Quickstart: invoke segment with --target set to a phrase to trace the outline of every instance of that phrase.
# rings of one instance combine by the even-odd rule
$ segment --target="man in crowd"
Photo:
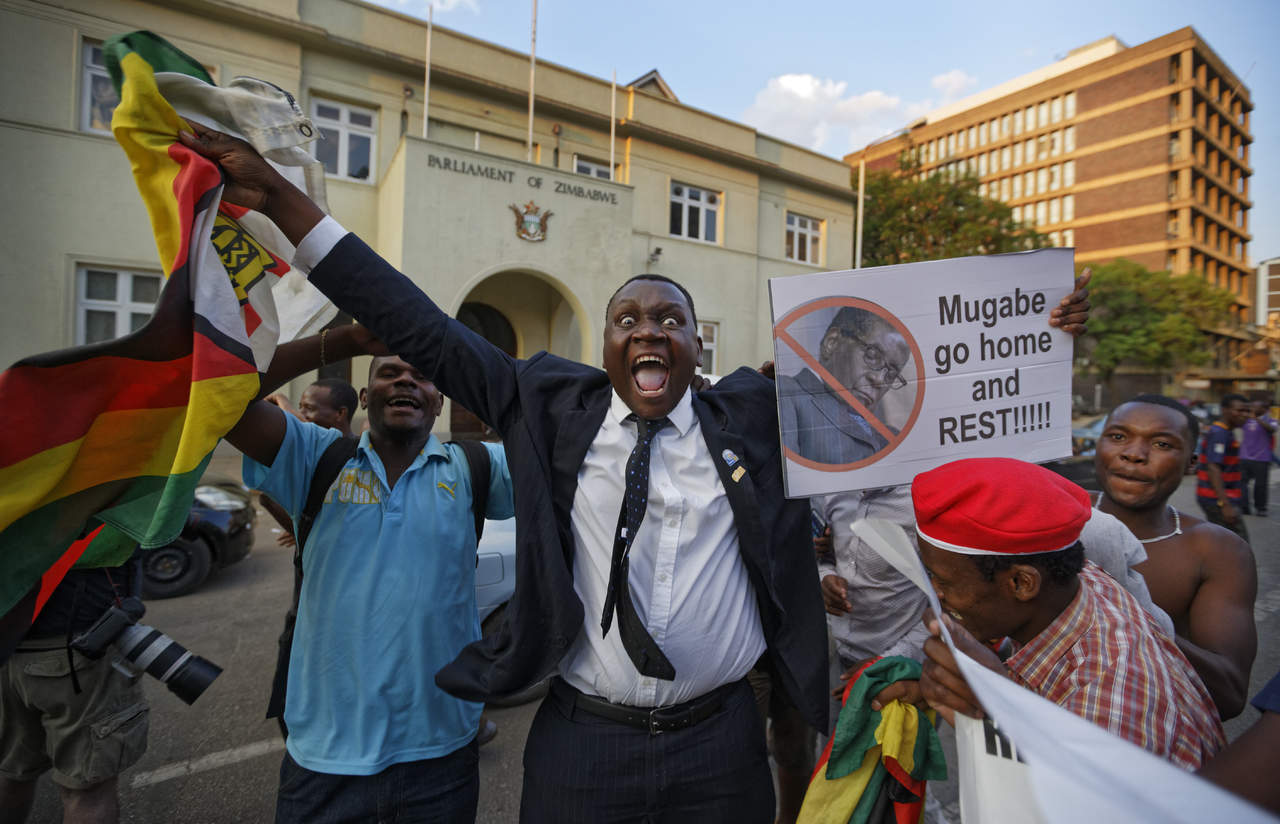
[[[887,392],[907,386],[902,371],[911,353],[904,336],[883,318],[869,310],[843,306],[834,316],[819,345],[818,357],[821,367],[839,386],[834,386],[806,368],[793,376],[779,376],[777,385],[783,445],[803,458],[823,464],[848,464],[868,458],[887,446],[896,429],[876,418],[878,405]]]
[[[61,796],[64,822],[71,824],[114,824],[119,818],[117,776],[140,759],[147,747],[149,708],[138,676],[129,677],[116,667],[124,660],[113,646],[97,661],[68,650],[68,638],[88,630],[118,598],[136,594],[139,572],[136,558],[117,568],[71,569],[52,594],[13,654],[0,667],[0,730],[4,730],[0,753],[0,820],[20,824],[25,821],[34,800],[38,776],[50,771]]]
[[[1010,678],[1064,708],[1177,765],[1193,770],[1223,746],[1226,737],[1213,705],[1198,676],[1174,644],[1116,581],[1086,560],[1078,539],[1091,507],[1087,492],[1045,468],[1012,459],[970,459],[955,461],[917,476],[912,485],[920,552],[957,646],[979,663]],[[982,710],[945,643],[935,636],[925,643],[926,661],[920,687],[924,697],[947,717],[956,710],[976,717]],[[1002,661],[983,641],[1007,638],[1013,653]],[[940,632],[932,615],[932,634]]]
[[[1199,450],[1197,476],[1197,500],[1208,521],[1230,529],[1247,542],[1248,534],[1243,518],[1243,499],[1239,453],[1239,444],[1234,435],[1234,430],[1243,425],[1253,411],[1244,396],[1232,393],[1222,397],[1219,417],[1207,428]]]
[[[1266,515],[1268,510],[1268,490],[1270,466],[1274,458],[1273,441],[1278,422],[1271,417],[1266,400],[1256,400],[1251,403],[1252,413],[1242,425],[1242,435],[1240,447],[1240,463],[1242,471],[1242,507],[1244,514]],[[1250,496],[1250,485],[1252,485],[1252,500]]]
[[[1229,530],[1174,509],[1168,502],[1184,476],[1195,470],[1199,423],[1187,408],[1173,399],[1158,395],[1141,395],[1114,408],[1097,442],[1094,473],[1102,489],[1097,508],[1118,518],[1143,544],[1149,560],[1139,565],[1156,603],[1173,619],[1177,644],[1200,676],[1224,719],[1235,717],[1243,710],[1257,641],[1253,610],[1257,587],[1256,563],[1250,546]]]
[[[447,316],[412,284],[285,182],[243,143],[199,128],[180,138],[192,149],[219,162],[228,181],[225,197],[268,215],[299,250],[295,262],[320,289],[504,437],[517,491],[517,587],[508,621],[492,640],[471,645],[436,677],[453,694],[477,698],[513,692],[553,671],[560,673],[533,723],[526,746],[522,820],[563,822],[632,819],[754,822],[773,820],[773,792],[760,721],[745,674],[763,655],[780,686],[815,728],[826,726],[826,645],[806,504],[782,497],[773,382],[744,368],[695,396],[689,386],[701,354],[693,299],[680,285],[658,275],[640,275],[621,285],[606,306],[602,370],[542,353],[518,362]],[[1062,324],[1074,317],[1059,307]]]
[[[512,515],[511,485],[502,448],[489,444],[489,477],[473,477],[460,446],[442,444],[430,432],[443,403],[440,393],[415,367],[385,352],[362,328],[351,326],[329,331],[326,352],[341,359],[365,352],[375,354],[360,401],[370,424],[329,488],[302,548],[302,588],[288,671],[284,716],[288,731],[277,799],[278,822],[325,822],[387,817],[407,821],[474,821],[479,791],[476,733],[482,706],[446,694],[433,682],[435,672],[480,635],[474,595],[475,537],[472,499],[478,484],[488,487],[486,516],[500,520]],[[304,511],[311,482],[328,449],[342,438],[338,430],[300,421],[265,401],[252,403],[226,439],[245,454],[245,482],[270,494],[296,521]],[[273,375],[288,368],[295,375],[319,365],[318,337],[282,346],[273,361]]]

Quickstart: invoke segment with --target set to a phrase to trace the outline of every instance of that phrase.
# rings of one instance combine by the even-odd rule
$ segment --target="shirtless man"
[[[1175,400],[1160,395],[1141,395],[1114,408],[1098,441],[1094,471],[1103,491],[1097,507],[1121,520],[1144,545],[1149,559],[1136,567],[1145,577],[1153,599],[1173,619],[1178,645],[1202,679],[1223,719],[1233,718],[1243,710],[1257,641],[1253,613],[1257,587],[1256,565],[1250,546],[1229,530],[1175,509],[1168,502],[1184,475],[1195,472],[1194,447],[1198,439],[1199,424],[1189,411]]]

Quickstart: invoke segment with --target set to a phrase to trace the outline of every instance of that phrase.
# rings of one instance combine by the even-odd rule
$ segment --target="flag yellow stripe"
[[[195,469],[242,413],[245,405],[258,389],[258,376],[254,373],[209,379],[192,384],[191,401],[184,407],[108,411],[97,417],[84,437],[52,448],[0,470],[0,531],[19,518],[45,504],[107,482],[142,476],[180,475]]]
[[[161,95],[156,84],[152,67],[137,53],[128,53],[120,60],[124,78],[121,91],[121,101],[115,110],[112,121],[113,134],[129,158],[135,179],[150,216],[162,265],[167,276],[172,273],[183,246],[183,228],[174,185],[182,167],[169,155],[168,149],[176,142],[178,132],[186,127],[185,122]]]

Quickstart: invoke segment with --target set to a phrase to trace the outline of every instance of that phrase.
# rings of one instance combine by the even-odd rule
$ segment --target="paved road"
[[[269,518],[259,518],[255,551],[248,559],[213,576],[199,592],[182,598],[149,602],[146,621],[224,668],[224,672],[194,706],[186,706],[153,679],[146,678],[152,708],[150,743],[145,757],[120,779],[124,822],[186,822],[190,824],[224,824],[271,821],[282,744],[275,724],[262,719],[275,653],[275,641],[291,587],[290,552],[276,547]],[[496,740],[481,750],[480,822],[515,822],[518,810],[523,742],[536,705],[489,711],[501,730]],[[1248,522],[1258,560],[1260,585],[1256,611],[1260,648],[1253,672],[1252,695],[1280,668],[1280,514],[1267,519],[1251,517]],[[55,822],[61,819],[56,791],[46,779],[42,779],[32,822]],[[1233,739],[1257,716],[1252,709],[1226,726]],[[1174,499],[1180,507],[1194,511],[1193,489],[1186,483]],[[216,462],[213,471],[234,472],[235,462],[224,458]],[[1280,485],[1273,485],[1273,495],[1280,494]]]

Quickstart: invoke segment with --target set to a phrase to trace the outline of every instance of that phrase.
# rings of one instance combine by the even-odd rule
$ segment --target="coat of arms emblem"
[[[532,242],[539,242],[545,240],[548,220],[554,214],[550,211],[543,211],[531,201],[522,208],[510,203],[509,207],[515,215],[515,223],[516,233],[519,238]]]

